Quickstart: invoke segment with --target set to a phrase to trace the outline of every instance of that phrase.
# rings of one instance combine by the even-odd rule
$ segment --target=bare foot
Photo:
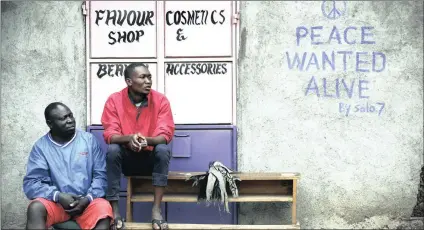
[[[168,225],[167,224],[163,219],[162,215],[161,214],[161,209],[156,207],[153,207],[152,210],[152,224],[154,229],[168,229]],[[160,224],[161,226],[158,225]]]

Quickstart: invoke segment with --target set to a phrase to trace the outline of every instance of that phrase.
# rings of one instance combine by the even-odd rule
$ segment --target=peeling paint
[[[239,171],[297,171],[303,175],[299,182],[298,201],[298,217],[302,228],[402,228],[403,218],[410,217],[416,201],[423,158],[423,96],[423,59],[422,2],[347,1],[348,15],[344,15],[341,19],[333,20],[323,17],[321,10],[322,1],[307,2],[303,1],[292,2],[275,1],[271,2],[250,2],[242,5],[241,18],[248,33],[243,58],[239,64],[239,77],[243,83],[239,86],[238,114],[242,113],[242,119],[238,121],[238,129],[242,131],[238,139]],[[368,79],[372,84],[374,100],[385,100],[388,106],[386,115],[379,117],[363,116],[341,117],[334,113],[337,109],[332,106],[341,100],[302,96],[302,91],[307,85],[306,80],[312,76],[322,75],[330,79]],[[285,51],[295,51],[330,50],[379,51],[387,54],[387,72],[376,74],[349,72],[295,71],[288,69]],[[311,27],[316,26],[330,27],[334,25],[343,28],[350,26],[374,26],[376,44],[372,46],[357,45],[353,46],[335,44],[318,46],[307,43],[296,47],[295,29],[299,26]],[[242,204],[239,222],[244,223],[287,223],[290,219],[290,209],[268,204]],[[268,14],[274,19],[269,21]]]
[[[85,36],[83,20],[81,12],[81,2],[2,2],[1,27],[1,69],[1,115],[0,126],[2,131],[1,142],[1,185],[1,229],[23,229],[25,225],[27,200],[22,191],[22,182],[29,153],[33,143],[49,130],[44,119],[44,109],[50,102],[61,101],[70,106],[76,117],[78,127],[85,130],[86,102],[85,51]]]
[[[241,3],[241,26],[239,60],[239,89],[237,95],[239,171],[299,171],[302,175],[299,185],[298,202],[298,215],[302,228],[423,228],[422,220],[403,220],[410,216],[415,205],[414,215],[420,215],[423,186],[420,176],[423,157],[422,123],[423,97],[423,41],[423,1],[396,2],[378,1],[348,2],[349,15],[336,22],[323,18],[321,11],[321,1],[300,1],[296,2],[278,1],[260,2],[246,1]],[[27,156],[32,143],[47,131],[42,112],[49,102],[59,100],[69,104],[77,116],[77,125],[84,129],[86,110],[86,95],[84,38],[84,21],[81,14],[81,2],[1,2],[2,10],[1,38],[2,42],[1,130],[7,130],[9,135],[1,137],[2,169],[2,185],[1,222],[2,228],[23,228],[27,202],[21,190]],[[376,27],[377,49],[388,54],[389,71],[383,75],[369,76],[375,85],[376,95],[388,102],[388,115],[382,118],[358,117],[346,118],[329,113],[336,110],[330,102],[304,97],[301,92],[305,86],[302,73],[288,71],[284,51],[294,48],[293,32],[297,25],[334,25],[372,25]],[[239,218],[241,224],[279,224],[290,221],[290,205],[271,203],[267,204],[241,204]],[[343,72],[331,74],[341,78],[356,79],[355,73]],[[307,50],[314,47],[306,45],[298,48]],[[53,87],[49,84],[56,81],[61,82]]]

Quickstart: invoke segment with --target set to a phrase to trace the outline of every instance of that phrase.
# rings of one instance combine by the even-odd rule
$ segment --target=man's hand
[[[138,135],[138,139],[140,143],[142,148],[147,147],[147,141],[145,137],[139,134]]]
[[[147,146],[147,142],[145,138],[139,133],[132,135],[129,143],[129,147],[130,147],[132,151],[137,152],[141,151],[142,148],[146,146]]]
[[[70,194],[66,193],[59,193],[58,196],[58,203],[66,210],[73,208],[75,200],[74,196]]]
[[[134,152],[138,152],[141,148],[141,143],[139,141],[139,136],[138,134],[134,134],[133,136],[132,134],[129,144],[130,149],[134,151]]]
[[[90,202],[88,198],[86,197],[79,197],[75,203],[76,204],[72,209],[68,210],[65,209],[65,213],[66,212],[72,217],[76,216],[81,215],[88,206]]]

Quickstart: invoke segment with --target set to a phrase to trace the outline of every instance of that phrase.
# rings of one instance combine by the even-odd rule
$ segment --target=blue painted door
[[[235,129],[230,126],[221,126],[213,125],[209,126],[181,125],[176,127],[174,138],[170,145],[172,152],[172,158],[170,164],[170,171],[197,172],[207,171],[210,161],[219,161],[232,169],[236,169],[235,146]],[[162,209],[168,222],[173,223],[223,224],[237,224],[237,211],[236,204],[230,202],[230,214],[224,213],[222,207],[213,206],[207,207],[202,203],[169,203],[162,205]],[[151,222],[151,211],[152,203],[148,203],[135,203],[133,206],[133,220],[136,222]],[[127,181],[125,177],[121,178],[121,198],[119,202],[121,216],[126,216],[126,191]],[[98,139],[103,152],[107,152],[107,146],[103,138],[103,128],[100,126],[92,126],[87,129]]]
[[[207,171],[211,161],[219,161],[228,167],[235,168],[236,164],[234,154],[233,129],[215,129],[212,127],[194,126],[182,126],[185,128],[178,128],[175,132],[173,140],[170,144],[173,156],[170,165],[170,171],[180,171],[203,172]],[[230,214],[222,212],[223,207],[213,206],[206,207],[205,203],[176,203],[167,203],[167,220],[171,223],[186,223],[209,224],[232,224],[236,223],[236,203],[230,203]]]

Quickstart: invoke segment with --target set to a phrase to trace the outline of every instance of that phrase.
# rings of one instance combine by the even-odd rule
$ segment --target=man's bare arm
[[[140,151],[143,146],[143,145],[140,138],[142,137],[138,132],[137,134],[127,135],[118,135],[116,134],[111,137],[111,143],[117,144],[124,145],[128,146],[129,148],[136,152]]]
[[[154,137],[145,137],[148,146],[155,146],[161,144],[167,144],[166,141],[165,137],[164,137],[161,135]]]
[[[110,140],[111,144],[128,144],[130,142],[133,137],[133,135],[113,135]]]

